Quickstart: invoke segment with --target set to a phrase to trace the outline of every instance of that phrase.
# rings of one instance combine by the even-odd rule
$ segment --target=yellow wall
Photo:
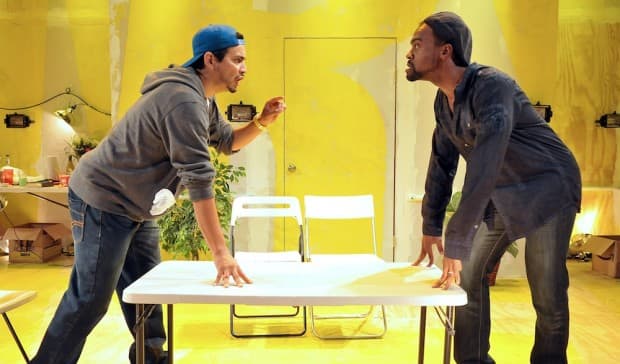
[[[88,102],[103,110],[109,110],[110,102],[108,26],[108,1],[85,1],[9,1],[0,3],[0,43],[3,55],[0,59],[0,107],[13,108],[36,104],[51,96],[61,93],[69,87]],[[2,126],[0,130],[0,155],[11,154],[11,165],[23,169],[29,176],[44,175],[44,162],[47,155],[56,155],[63,169],[65,161],[64,149],[69,138],[65,125],[52,116],[51,112],[81,102],[75,98],[63,95],[43,105],[24,110],[16,111],[27,115],[36,122],[26,129],[9,129]],[[96,137],[103,137],[109,128],[110,118],[84,107],[78,107],[74,113],[74,127],[76,132],[83,133]],[[15,224],[39,220],[37,209],[40,202],[28,196],[11,196],[7,212]],[[13,111],[0,110],[0,117],[4,119],[5,114]],[[6,218],[0,218],[2,225],[7,223]]]
[[[184,62],[191,54],[190,39],[196,29],[209,23],[228,23],[238,28],[247,37],[248,73],[237,94],[218,96],[221,106],[241,100],[261,106],[266,98],[283,93],[283,37],[337,37],[385,36],[398,38],[398,67],[404,67],[404,58],[412,32],[423,17],[436,10],[454,10],[462,14],[474,33],[474,61],[498,66],[515,77],[533,101],[552,104],[554,114],[551,125],[574,151],[583,172],[584,186],[618,187],[620,180],[617,153],[616,130],[595,128],[593,120],[618,108],[620,91],[618,40],[620,6],[616,2],[581,0],[534,1],[480,0],[464,2],[453,0],[424,1],[392,0],[315,0],[297,1],[275,0],[145,1],[97,1],[77,0],[55,1],[14,0],[0,3],[0,39],[3,55],[0,59],[0,107],[15,107],[36,103],[69,87],[99,108],[113,112],[112,120],[117,120],[138,96],[139,85],[148,71]],[[396,153],[403,173],[396,183],[399,190],[395,198],[404,201],[407,192],[420,192],[429,148],[428,131],[433,121],[427,117],[433,106],[427,103],[412,107],[419,99],[432,97],[435,88],[405,83],[402,72],[397,75],[399,140],[413,149]],[[46,153],[40,149],[49,131],[42,129],[51,111],[67,105],[69,101],[63,96],[45,105],[24,111],[38,123],[24,130],[0,128],[0,154],[10,153],[14,165],[35,175]],[[112,124],[109,118],[81,107],[76,131],[100,138]],[[10,210],[17,223],[34,218],[33,202],[24,198],[24,208]],[[420,216],[417,207],[408,206],[397,218],[397,225],[409,225]],[[282,152],[282,130],[274,127],[269,136],[277,161]],[[275,164],[277,173],[282,173],[283,165]],[[410,175],[405,169],[417,169],[417,174]]]
[[[494,3],[501,26],[503,36],[506,42],[506,47],[514,68],[514,76],[533,102],[539,101],[543,104],[551,104],[555,89],[557,35],[558,19],[551,14],[557,14],[558,1],[513,1],[495,0]],[[475,46],[482,47],[478,41]]]
[[[565,121],[557,126],[568,144],[575,150],[582,172],[585,186],[616,187],[620,186],[617,152],[617,129],[596,128],[594,121],[604,114],[620,110],[620,54],[618,50],[620,27],[620,3],[604,1],[569,0],[560,2],[559,14],[558,47],[556,89],[554,104],[557,118]]]
[[[580,0],[563,0],[559,2],[557,49],[557,74],[555,82],[554,119],[564,121],[557,125],[556,129],[575,153],[581,169],[584,186],[597,188],[585,188],[582,209],[583,214],[578,215],[577,221],[586,220],[589,212],[596,212],[596,219],[589,231],[579,231],[579,226],[575,226],[575,232],[601,234],[617,234],[620,226],[620,214],[617,210],[617,191],[611,190],[620,186],[620,168],[618,168],[618,129],[608,129],[596,127],[594,121],[604,114],[620,110],[620,54],[617,46],[620,42],[620,3],[601,0],[592,1]]]

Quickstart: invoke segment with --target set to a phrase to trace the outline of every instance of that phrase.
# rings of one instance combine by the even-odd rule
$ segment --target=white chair
[[[20,351],[26,363],[29,363],[29,359],[6,313],[32,300],[36,297],[36,291],[10,291],[0,290],[0,311],[8,328]]]
[[[230,234],[231,253],[243,268],[244,264],[251,264],[255,262],[304,262],[304,243],[301,211],[299,201],[296,197],[286,196],[241,196],[234,199],[231,213]],[[295,244],[295,250],[265,251],[242,250],[238,249],[235,237],[235,229],[240,219],[254,218],[271,219],[280,218],[294,218],[299,229],[298,238]],[[230,332],[233,337],[266,337],[303,336],[306,331],[306,307],[293,306],[289,312],[261,314],[245,314],[239,313],[236,305],[232,304],[230,308]],[[260,333],[242,334],[235,330],[235,323],[242,319],[256,319],[251,321],[256,324],[257,319],[267,319],[270,318],[290,319],[300,323],[295,325],[296,330],[282,333]],[[289,321],[287,327],[291,326]]]
[[[377,255],[377,249],[374,216],[374,204],[372,195],[330,196],[321,196],[305,195],[304,199],[305,231],[307,260],[314,264],[340,264],[344,270],[347,264],[382,264],[383,260]],[[385,306],[380,306],[370,306],[367,312],[359,313],[348,313],[316,314],[314,307],[309,307],[311,327],[314,335],[323,339],[346,339],[369,338],[381,338],[387,330],[387,323],[385,311]],[[360,219],[367,220],[369,232],[366,241],[341,241],[339,252],[324,252],[316,246],[320,244],[311,232],[314,220],[351,220]],[[373,317],[374,310],[378,307],[382,328],[376,333],[339,334],[331,335],[321,334],[316,321],[325,320],[357,320],[359,324],[358,328],[363,327]],[[355,246],[357,253],[342,253],[343,249],[346,250]],[[357,249],[364,244],[365,249]],[[314,221],[317,226],[319,221]]]

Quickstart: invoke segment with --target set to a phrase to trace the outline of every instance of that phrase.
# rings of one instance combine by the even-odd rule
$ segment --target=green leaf
[[[506,251],[514,257],[516,258],[519,252],[518,246],[517,246],[516,242],[512,242],[507,248]]]
[[[451,197],[451,199],[446,209],[447,212],[455,212],[458,207],[459,204],[461,199],[462,193],[461,191],[456,191]]]

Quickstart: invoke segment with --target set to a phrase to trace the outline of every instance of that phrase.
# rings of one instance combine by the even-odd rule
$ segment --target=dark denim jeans
[[[551,218],[542,226],[526,236],[525,259],[527,276],[533,304],[537,315],[534,346],[530,356],[530,362],[537,364],[567,364],[566,351],[569,333],[569,312],[567,291],[569,283],[566,260],[570,237],[576,213],[576,208],[567,208]],[[457,363],[464,364],[483,363],[487,364],[496,363],[489,354],[490,345],[489,340],[491,328],[489,290],[487,275],[499,260],[510,243],[506,236],[501,216],[496,212],[493,227],[482,224],[474,240],[472,252],[470,258],[463,262],[463,269],[461,273],[461,287],[467,292],[468,304],[456,309],[455,324],[456,330],[454,356]]]
[[[125,217],[107,213],[86,204],[73,191],[69,190],[69,205],[72,223],[72,230],[75,247],[75,259],[68,287],[46,332],[37,354],[32,360],[32,364],[62,364],[77,363],[88,335],[105,314],[115,289],[118,296],[126,322],[133,336],[133,327],[136,321],[135,306],[122,302],[122,290],[160,262],[159,235],[158,225],[154,221],[137,222]],[[163,324],[161,306],[157,306],[147,321],[145,327],[148,359],[154,363],[160,360],[156,358],[162,351],[162,346],[166,339]],[[108,345],[117,345],[114,341]]]

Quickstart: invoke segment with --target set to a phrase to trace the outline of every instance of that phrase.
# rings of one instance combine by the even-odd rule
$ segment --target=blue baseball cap
[[[182,65],[185,67],[189,67],[200,58],[208,51],[214,51],[245,44],[244,39],[237,39],[237,32],[234,28],[227,25],[210,25],[197,31],[192,40],[193,53],[193,57]]]

